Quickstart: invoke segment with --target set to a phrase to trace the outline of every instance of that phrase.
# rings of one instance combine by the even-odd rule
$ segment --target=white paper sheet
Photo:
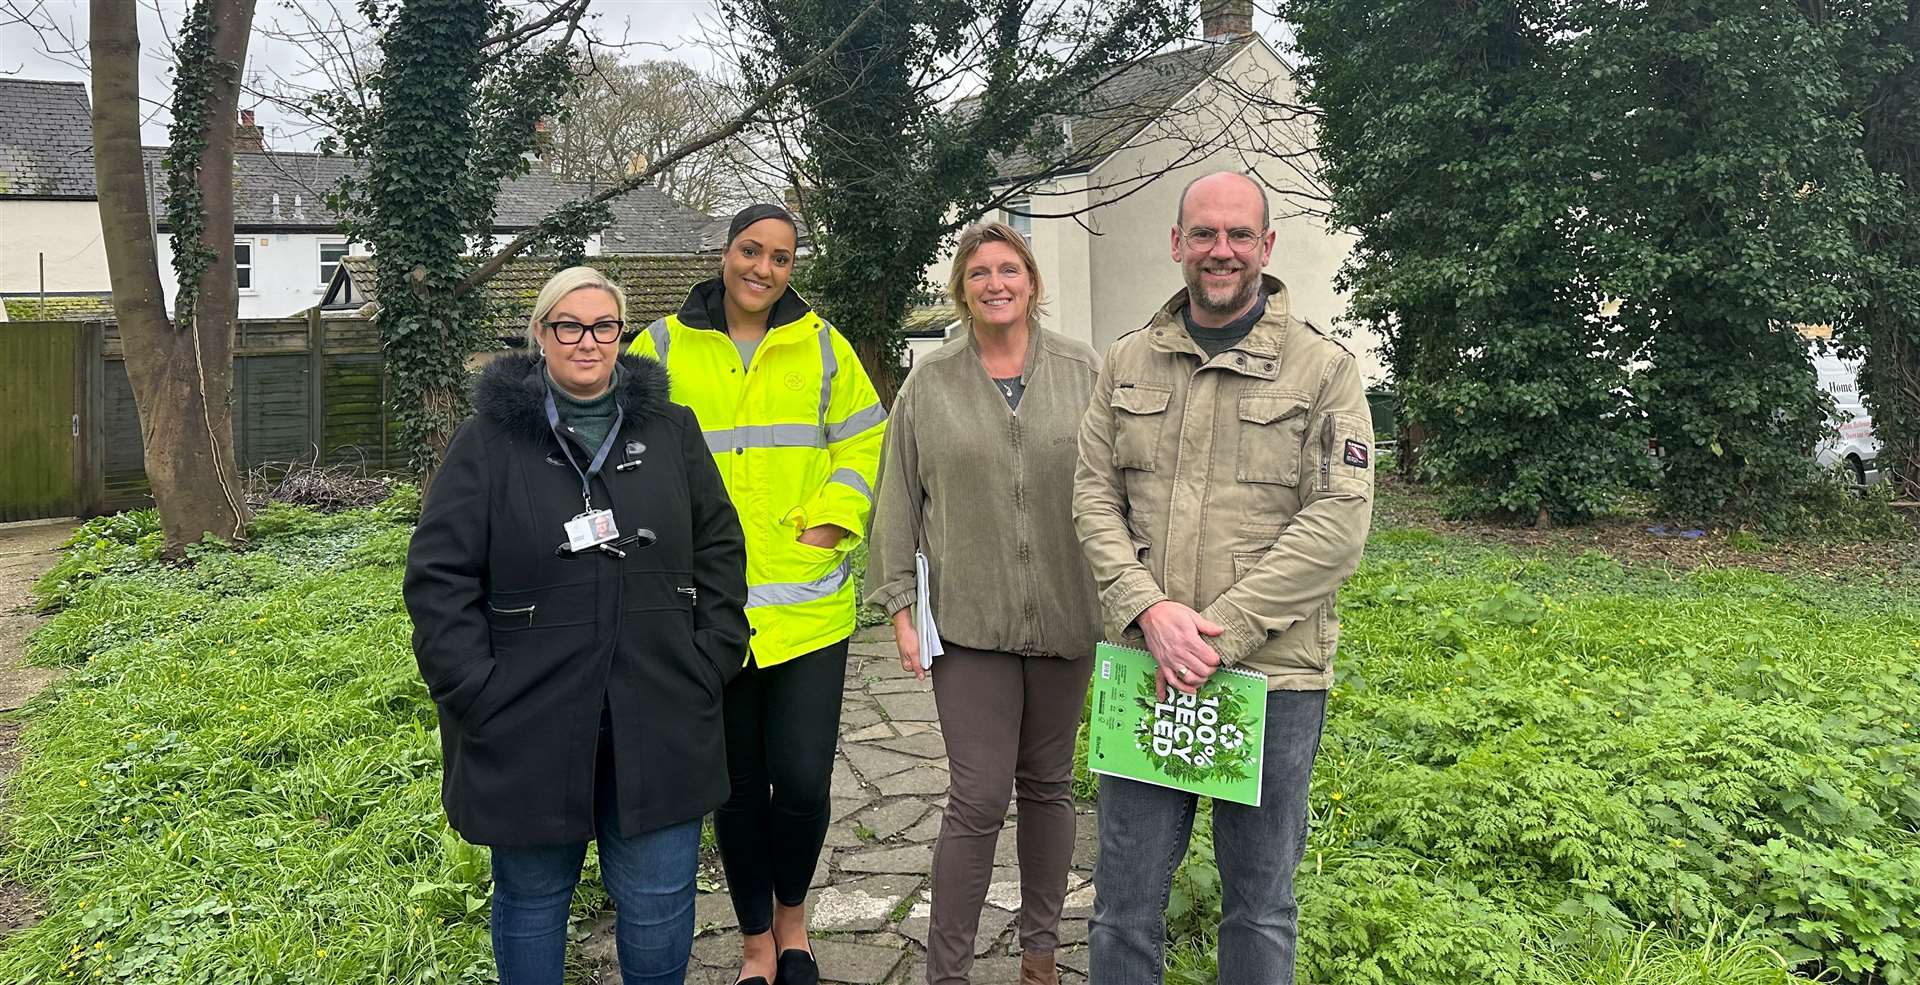
[[[919,642],[919,661],[922,669],[930,669],[934,657],[941,655],[943,651],[931,608],[927,557],[923,552],[915,552],[916,586],[915,626]]]

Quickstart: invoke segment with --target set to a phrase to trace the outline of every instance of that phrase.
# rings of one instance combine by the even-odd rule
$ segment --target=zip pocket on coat
[[[626,571],[622,576],[620,611],[627,613],[648,612],[693,614],[699,591],[690,584],[691,573],[683,570],[669,571],[652,570],[648,571]]]
[[[488,608],[493,615],[508,617],[515,617],[524,616],[526,627],[532,627],[537,605],[531,604],[519,607],[504,608],[496,606],[489,601]]]
[[[1320,473],[1320,490],[1325,491],[1331,490],[1331,467],[1335,437],[1334,422],[1332,415],[1323,418],[1322,439],[1322,455]]]

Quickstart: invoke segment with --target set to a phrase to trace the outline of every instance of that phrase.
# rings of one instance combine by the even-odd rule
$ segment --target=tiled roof
[[[318,231],[338,228],[338,216],[326,207],[325,197],[344,176],[361,174],[365,166],[351,159],[298,152],[248,152],[235,153],[235,223],[237,227],[309,228]],[[702,251],[712,217],[685,207],[652,186],[642,186],[613,201],[614,224],[602,234],[602,249],[617,253],[674,253]],[[598,189],[586,183],[565,181],[536,173],[510,179],[501,188],[495,220],[496,231],[519,231],[531,226],[560,204],[594,194]],[[165,148],[149,147],[142,150],[158,183]],[[162,193],[157,187],[153,193],[156,217],[165,229],[158,205]]]
[[[48,296],[44,300],[36,295],[7,297],[0,300],[9,321],[85,321],[97,319],[111,319],[115,317],[110,295],[72,295]]]
[[[907,338],[942,339],[948,337],[948,331],[958,320],[958,316],[952,304],[917,306],[909,309],[903,321],[903,329]]]
[[[694,284],[718,275],[718,259],[711,255],[655,255],[600,255],[586,258],[586,264],[602,271],[621,286],[627,297],[630,334],[662,316],[678,311]],[[500,339],[521,338],[534,301],[545,282],[558,268],[558,262],[551,257],[515,258],[482,287],[492,309],[489,334]],[[378,284],[371,257],[348,257],[341,262],[345,276],[352,278],[355,293],[369,303],[378,301]]]
[[[723,246],[727,222],[689,208],[653,186],[642,186],[611,201],[615,222],[601,234],[601,248],[605,253],[626,254],[636,253],[661,254],[705,252],[716,225],[721,242],[711,248],[715,253]],[[500,191],[498,220],[501,224],[519,227],[531,225],[560,205],[598,193],[604,186],[534,174],[509,180]]]
[[[50,82],[0,77],[0,197],[95,197],[90,108],[85,85],[77,82]],[[241,151],[235,154],[235,225],[323,231],[338,228],[338,217],[326,207],[325,197],[346,175],[362,173],[364,166],[353,160],[310,153]],[[653,186],[642,186],[611,202],[615,222],[602,234],[602,248],[609,253],[693,253],[709,250],[709,239],[724,240],[725,224],[705,214],[686,207]],[[531,226],[558,205],[596,193],[596,186],[536,173],[510,179],[501,188],[496,219],[498,231],[519,231]],[[161,184],[164,147],[147,147],[142,153],[157,186]],[[165,225],[159,204],[164,193],[157,187],[149,191],[156,220]]]
[[[1215,72],[1252,41],[1206,42],[1146,57],[1117,71],[1086,94],[1065,122],[1066,143],[1053,154],[1067,157],[1066,171],[1090,168],[1126,144],[1207,76]],[[1010,180],[1029,177],[1046,168],[1044,162],[1023,147],[995,160],[1000,178]],[[958,112],[970,113],[976,97],[961,101]]]
[[[0,197],[91,198],[95,192],[90,110],[85,84],[75,82],[55,82],[0,78]]]

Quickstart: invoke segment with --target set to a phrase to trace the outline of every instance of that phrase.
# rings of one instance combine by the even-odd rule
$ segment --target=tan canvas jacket
[[[1184,328],[1185,291],[1164,305],[1147,327],[1119,339],[1109,349],[1080,431],[1074,502],[1075,523],[1100,594],[1104,631],[1113,641],[1140,641],[1136,618],[1163,598],[1183,602],[1226,630],[1210,641],[1225,663],[1266,673],[1270,689],[1315,690],[1329,687],[1339,628],[1335,607],[1337,589],[1359,564],[1371,517],[1373,430],[1362,381],[1350,352],[1289,314],[1285,285],[1266,275],[1267,312],[1242,342],[1209,360]]]

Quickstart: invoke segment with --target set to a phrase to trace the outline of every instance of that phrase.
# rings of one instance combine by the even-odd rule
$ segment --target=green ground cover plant
[[[1342,593],[1344,639],[1311,801],[1314,828],[1299,882],[1302,982],[1731,985],[1792,980],[1787,969],[1837,982],[1903,985],[1920,979],[1920,594],[1717,567],[1685,573],[1625,568],[1604,555],[1523,555],[1404,529],[1376,532],[1361,570]],[[1210,982],[1220,891],[1205,823],[1175,882],[1169,920],[1174,978]]]
[[[93,521],[75,535],[67,561],[40,583],[42,597],[67,606],[32,641],[35,658],[76,668],[29,709],[22,766],[9,785],[4,875],[31,885],[48,902],[48,918],[0,947],[0,982],[199,983],[480,982],[493,975],[485,933],[486,855],[448,832],[438,803],[439,753],[431,704],[413,666],[398,583],[417,496],[406,490],[376,509],[333,515],[271,505],[254,522],[252,551],[198,548],[183,567],[157,562],[148,523],[138,517]]]
[[[1311,804],[1315,827],[1301,875],[1301,982],[1538,985],[1769,985],[1793,981],[1787,969],[1856,985],[1912,985],[1920,958],[1920,591],[1709,567],[1689,573],[1625,567],[1600,554],[1518,553],[1409,529],[1376,532],[1363,568],[1342,594],[1342,656]],[[256,517],[250,550],[200,547],[180,566],[158,560],[149,523],[136,515],[88,523],[39,591],[61,610],[32,641],[35,658],[75,668],[28,709],[22,765],[8,787],[0,876],[25,882],[46,904],[47,920],[0,943],[0,982],[482,983],[493,977],[486,939],[487,855],[447,832],[438,802],[439,760],[432,707],[414,669],[398,584],[417,496],[405,490],[380,508],[330,515],[275,504]],[[1220,891],[1205,820],[1173,888],[1171,980],[1210,981]],[[590,870],[580,914],[604,903]]]

